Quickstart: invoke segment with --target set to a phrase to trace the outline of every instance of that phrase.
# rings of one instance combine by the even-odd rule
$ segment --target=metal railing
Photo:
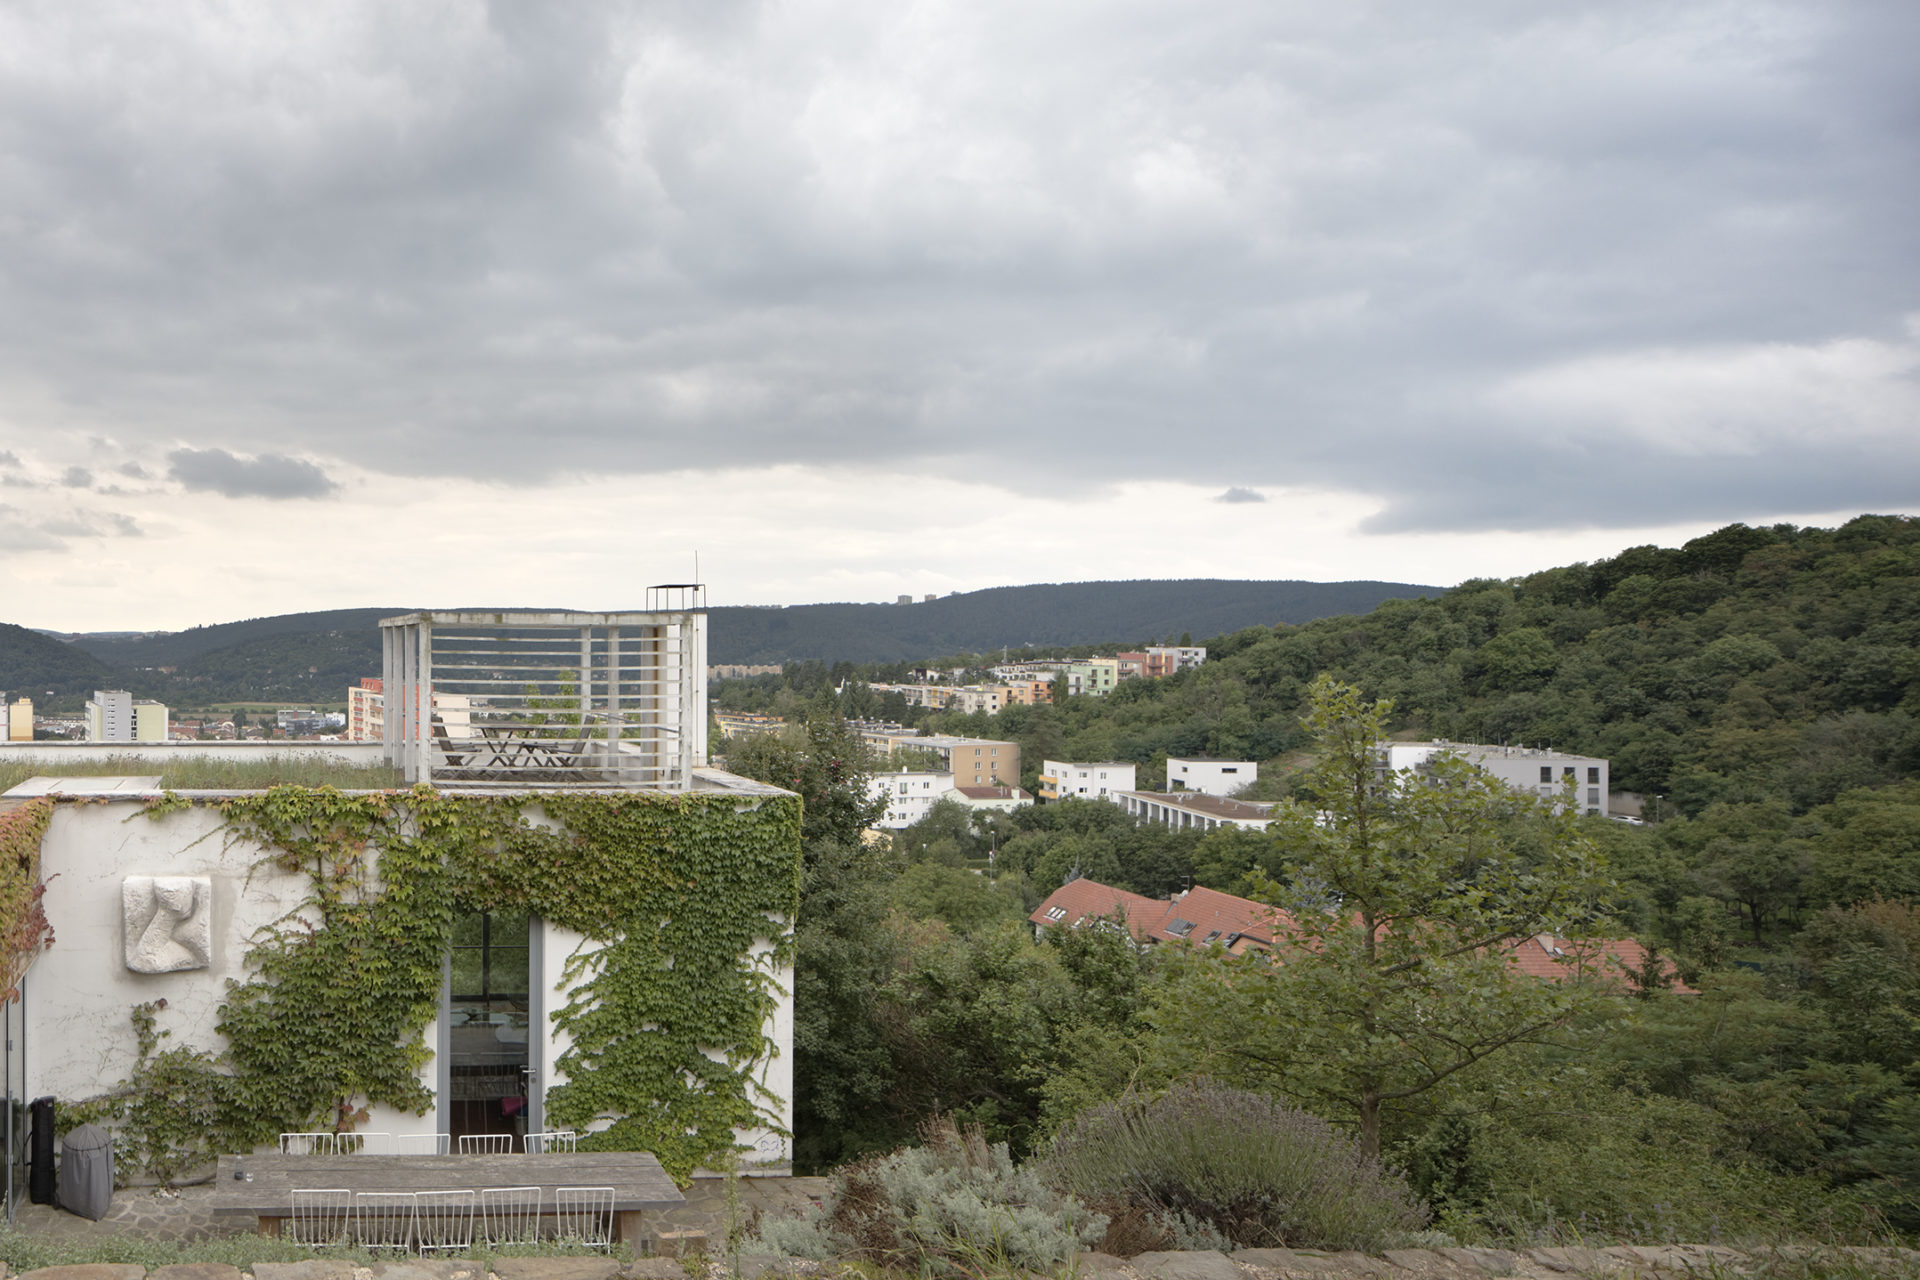
[[[706,620],[703,589],[692,584],[648,588],[648,602],[666,607],[631,613],[448,612],[411,614],[383,620],[384,754],[408,780],[468,789],[615,788],[686,789],[706,752]]]

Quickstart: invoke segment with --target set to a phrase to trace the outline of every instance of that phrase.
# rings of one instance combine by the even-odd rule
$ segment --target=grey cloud
[[[143,466],[136,462],[126,462],[116,468],[117,473],[125,477],[142,480],[151,478],[151,473]]]
[[[0,450],[0,466],[17,468],[22,465],[19,458],[11,450]]]
[[[338,485],[312,462],[276,454],[263,454],[251,459],[240,457],[221,449],[196,450],[183,448],[169,452],[170,476],[191,491],[215,492],[230,497],[259,497],[282,499],[323,497],[337,489]]]
[[[1263,503],[1267,501],[1264,495],[1249,488],[1233,486],[1215,497],[1213,501],[1220,503],[1236,504]]]
[[[182,484],[248,496],[320,496],[334,486],[307,453],[408,475],[463,475],[527,484],[572,471],[637,474],[684,466],[860,459],[1052,488],[1059,470],[1006,468],[1007,453],[1066,432],[1103,441],[1066,482],[1100,485],[1137,469],[1217,488],[1319,484],[1378,496],[1383,528],[1626,525],[1689,493],[1743,515],[1777,500],[1804,454],[1777,432],[1743,444],[1707,430],[1727,414],[1709,390],[1676,432],[1635,435],[1624,402],[1611,420],[1579,419],[1554,395],[1496,407],[1489,400],[1531,372],[1644,350],[1713,362],[1722,349],[1898,341],[1920,291],[1920,90],[1897,51],[1920,42],[1913,6],[1782,2],[1757,22],[1732,9],[1597,0],[1546,9],[1475,0],[1426,12],[1251,0],[1045,11],[994,0],[924,14],[794,4],[478,6],[431,14],[370,2],[257,13],[242,38],[207,17],[48,8],[8,29],[20,71],[0,85],[0,148],[19,172],[16,219],[0,227],[0,268],[18,302],[0,316],[0,410],[49,402],[126,453],[186,438],[205,446],[170,458]],[[1837,507],[1920,505],[1909,445],[1876,426],[1872,402],[1899,371],[1839,376],[1817,422],[1832,457],[1812,473]]]
[[[77,465],[66,468],[62,475],[60,483],[66,488],[90,488],[93,483],[93,473],[86,468]]]

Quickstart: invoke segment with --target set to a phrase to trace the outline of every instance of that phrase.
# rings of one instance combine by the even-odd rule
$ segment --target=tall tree
[[[1443,757],[1422,773],[1385,774],[1377,753],[1389,704],[1365,702],[1355,689],[1323,677],[1314,683],[1306,725],[1318,741],[1319,757],[1306,782],[1307,801],[1284,806],[1274,827],[1289,856],[1285,886],[1256,874],[1257,896],[1282,910],[1277,957],[1195,955],[1161,997],[1156,1019],[1166,1041],[1213,1058],[1186,1066],[1262,1078],[1314,1109],[1351,1119],[1368,1154],[1380,1152],[1382,1115],[1508,1046],[1541,1039],[1572,1017],[1591,995],[1587,983],[1541,981],[1523,974],[1511,960],[1512,945],[1539,934],[1570,932],[1586,918],[1605,888],[1598,855],[1579,828],[1570,796],[1559,807],[1519,794],[1464,762]]]

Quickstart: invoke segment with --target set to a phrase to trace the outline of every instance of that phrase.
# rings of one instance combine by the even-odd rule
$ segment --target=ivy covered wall
[[[586,939],[556,975],[549,1034],[560,1049],[545,1099],[548,1126],[595,1130],[585,1147],[652,1150],[675,1176],[732,1159],[738,1131],[787,1131],[791,1101],[770,1068],[789,1049],[778,1042],[798,897],[800,801],[787,793],[620,793],[482,797],[282,788],[237,796],[161,796],[145,803],[60,805],[42,848],[48,912],[62,940],[29,979],[29,1040],[58,1045],[108,1021],[118,1042],[88,1050],[112,1068],[103,1080],[48,1079],[30,1050],[31,1088],[69,1102],[68,1119],[97,1118],[118,1129],[122,1164],[167,1179],[219,1152],[267,1144],[278,1132],[322,1127],[432,1131],[430,1029],[437,1014],[443,955],[457,913],[522,909]],[[195,974],[127,975],[118,945],[118,879],[129,874],[213,876],[215,965]],[[66,1001],[37,997],[42,978],[65,989]],[[73,1075],[75,1055],[48,1052]],[[82,936],[68,954],[68,928]]]

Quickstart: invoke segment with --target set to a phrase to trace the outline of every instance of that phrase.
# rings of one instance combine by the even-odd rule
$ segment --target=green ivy
[[[731,1159],[734,1128],[775,1123],[757,1071],[776,1052],[763,1027],[781,993],[774,971],[790,961],[800,875],[798,797],[767,798],[753,807],[722,793],[447,796],[419,786],[409,793],[343,794],[331,788],[277,787],[262,794],[204,802],[222,813],[228,836],[266,847],[262,865],[307,876],[310,891],[301,906],[259,937],[247,956],[252,978],[231,982],[216,1025],[229,1046],[221,1056],[159,1051],[152,1006],[134,1012],[140,1055],[134,1076],[88,1111],[123,1127],[143,1167],[165,1179],[213,1151],[251,1149],[283,1131],[354,1127],[376,1103],[423,1114],[433,1099],[417,1078],[432,1056],[422,1037],[438,1006],[442,960],[457,913],[522,909],[588,938],[560,975],[576,987],[552,1023],[572,1041],[558,1062],[568,1079],[545,1097],[549,1124],[585,1130],[598,1120],[611,1126],[583,1140],[585,1148],[651,1150],[683,1184],[695,1167]],[[148,808],[156,817],[190,802],[168,795]]]

